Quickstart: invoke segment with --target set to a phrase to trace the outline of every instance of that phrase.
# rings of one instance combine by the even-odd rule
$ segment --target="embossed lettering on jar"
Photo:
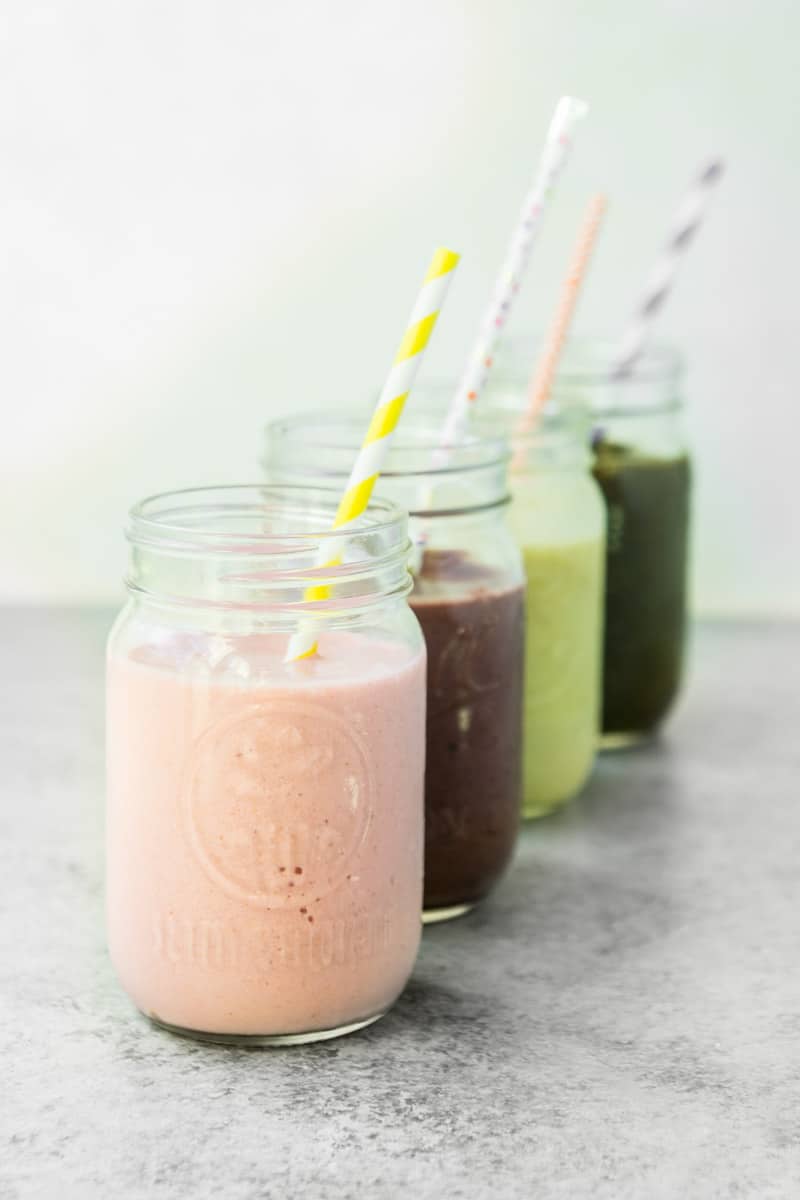
[[[141,1010],[167,1027],[205,1037],[260,1042],[303,1041],[345,1032],[379,1017],[399,994],[415,960],[420,926],[424,725],[424,644],[408,604],[406,519],[390,505],[373,504],[351,537],[343,565],[322,572],[314,565],[336,507],[333,492],[253,487],[214,489],[153,498],[133,510],[131,526],[130,600],[111,633],[108,654],[108,921],[111,955],[123,985]],[[314,619],[319,653],[298,662],[285,662],[288,639],[300,620]],[[311,579],[330,588],[328,600],[304,600]]]

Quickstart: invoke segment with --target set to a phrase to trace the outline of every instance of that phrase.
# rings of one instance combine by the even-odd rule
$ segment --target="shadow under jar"
[[[592,471],[605,501],[607,517],[601,748],[612,749],[633,745],[652,736],[671,710],[680,688],[685,657],[691,482],[691,465],[684,432],[683,363],[675,348],[657,343],[645,351],[627,378],[612,380],[611,370],[616,344],[593,339],[577,340],[570,346],[553,393],[554,405],[567,409],[576,406],[588,410],[591,426]],[[531,348],[515,344],[512,351],[516,361],[533,361]]]
[[[420,939],[424,765],[425,649],[418,623],[408,607],[407,520],[394,506],[376,501],[354,525],[342,564],[320,568],[339,497],[323,490],[252,486],[193,490],[152,497],[131,511],[129,598],[109,637],[107,670],[107,921],[111,957],[123,987],[142,1012],[170,1030],[212,1041],[282,1045],[337,1036],[374,1021],[395,1001],[411,972]],[[317,654],[287,663],[287,645],[299,622],[317,637]],[[306,599],[313,583],[321,598]]]
[[[524,578],[520,556],[506,524],[508,450],[502,441],[471,436],[439,453],[438,422],[408,415],[391,449],[379,483],[380,492],[410,511],[414,584],[409,602],[422,627],[428,654],[426,739],[424,920],[431,923],[464,914],[493,888],[510,860],[518,832],[521,779],[521,727],[524,650]],[[322,479],[343,486],[363,434],[364,418],[331,418],[321,413],[275,422],[268,428],[266,464],[271,480]]]

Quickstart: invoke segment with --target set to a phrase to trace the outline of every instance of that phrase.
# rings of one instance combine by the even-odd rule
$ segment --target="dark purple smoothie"
[[[517,834],[520,808],[524,623],[524,585],[509,586],[499,573],[471,560],[461,552],[432,550],[425,553],[410,602],[423,630],[428,652],[425,871],[425,913],[475,903],[491,889],[510,860]]]

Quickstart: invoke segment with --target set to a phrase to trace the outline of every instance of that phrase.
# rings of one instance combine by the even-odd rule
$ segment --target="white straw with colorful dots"
[[[539,230],[546,203],[571,150],[575,127],[588,111],[588,105],[582,100],[564,96],[557,104],[548,132],[532,186],[523,203],[520,218],[512,237],[477,337],[458,388],[452,399],[441,433],[442,446],[453,443],[465,431],[471,409],[477,400],[488,376],[498,338],[507,321],[514,299],[519,291],[535,238]]]

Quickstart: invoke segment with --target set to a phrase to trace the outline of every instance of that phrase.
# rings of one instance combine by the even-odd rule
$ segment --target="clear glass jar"
[[[613,748],[633,744],[652,735],[667,716],[679,692],[685,655],[691,478],[691,468],[684,427],[683,362],[675,348],[657,343],[645,351],[628,377],[615,381],[610,374],[616,343],[588,338],[574,342],[566,356],[552,397],[562,409],[581,405],[591,413],[593,471],[606,503],[608,532],[606,566],[602,728],[602,746]],[[533,347],[512,346],[511,360],[533,362]],[[509,375],[502,365],[497,389],[507,392]]]
[[[519,408],[485,407],[480,412],[477,426],[502,431],[513,447],[511,481],[513,500],[508,520],[522,552],[526,575],[526,643],[522,812],[528,820],[548,814],[574,797],[581,790],[591,771],[598,737],[600,717],[605,513],[601,494],[591,474],[586,421],[578,411],[548,410],[533,431],[519,433]]]
[[[462,914],[487,895],[509,863],[518,831],[520,795],[522,684],[524,640],[524,580],[520,556],[506,524],[508,448],[503,441],[470,436],[437,456],[440,422],[408,413],[394,441],[379,483],[380,492],[411,512],[411,536],[417,548],[411,604],[425,635],[428,657],[425,823],[425,921],[442,920]],[[267,431],[266,464],[270,479],[296,482],[323,478],[342,487],[363,434],[364,419],[311,414],[273,423]]]
[[[264,1044],[317,1040],[357,1029],[381,1016],[400,994],[415,961],[421,930],[425,680],[425,647],[409,604],[407,517],[390,504],[375,501],[351,531],[342,566],[320,567],[339,495],[325,490],[245,486],[183,491],[147,499],[131,512],[129,599],[114,626],[108,644],[107,729],[108,747],[107,908],[110,955],[123,986],[143,1014],[175,1031],[211,1040]],[[302,621],[315,629],[319,653],[300,661],[284,662],[289,638]],[[328,597],[305,598],[310,585],[325,586]]]

